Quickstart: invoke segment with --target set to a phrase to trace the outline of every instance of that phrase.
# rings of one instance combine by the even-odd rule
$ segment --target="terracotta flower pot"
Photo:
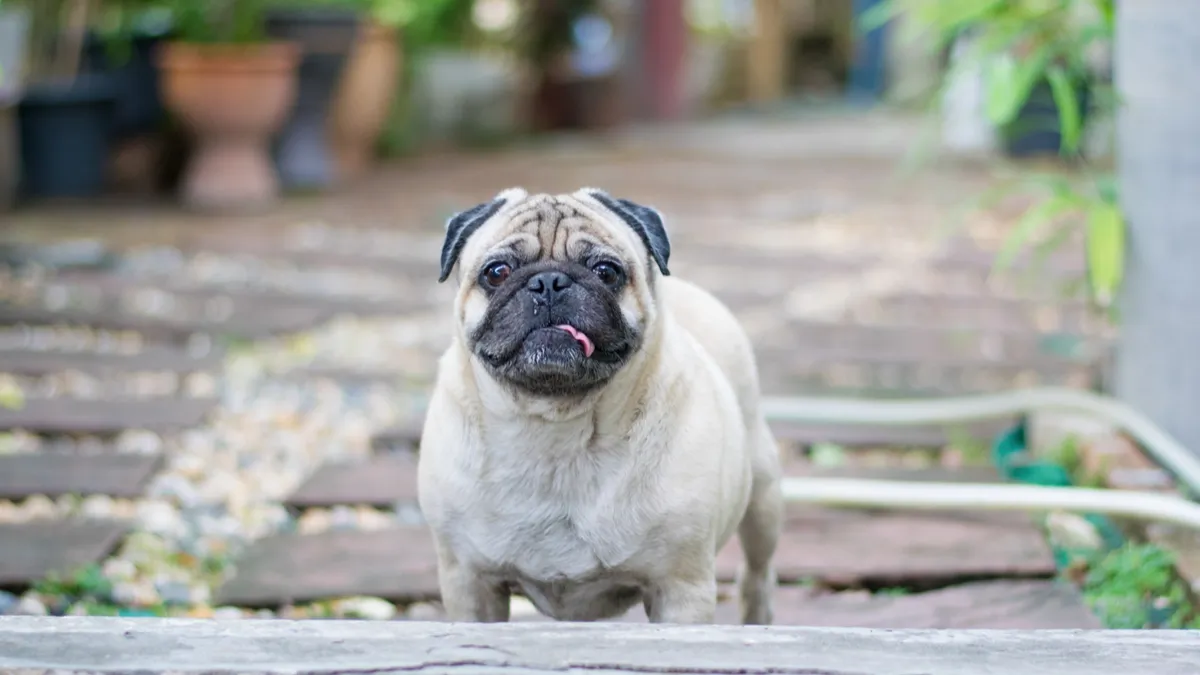
[[[164,105],[179,117],[194,139],[193,154],[183,176],[181,189],[183,202],[190,207],[207,210],[254,209],[262,208],[277,200],[281,188],[270,154],[270,141],[282,126],[295,100],[300,50],[290,41],[248,45],[210,45],[170,42],[158,53]]]
[[[367,24],[361,32],[339,84],[329,122],[329,132],[340,178],[347,179],[360,175],[370,164],[376,144],[386,124],[399,82],[401,63],[401,53],[397,33],[394,29],[376,24]]]

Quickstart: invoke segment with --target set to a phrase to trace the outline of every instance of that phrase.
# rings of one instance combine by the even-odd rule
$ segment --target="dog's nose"
[[[561,272],[555,271],[545,271],[532,276],[527,282],[526,286],[529,291],[549,301],[554,299],[574,283],[571,277]]]

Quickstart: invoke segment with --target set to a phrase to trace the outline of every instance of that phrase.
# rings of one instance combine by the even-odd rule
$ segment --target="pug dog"
[[[759,407],[758,376],[750,341],[729,310],[708,292],[669,275],[670,244],[661,214],[654,209],[588,187],[569,194],[530,194],[516,187],[448,219],[438,280],[456,279],[455,334],[441,359],[422,434],[419,457],[419,503],[435,541],[441,596],[450,621],[508,621],[511,593],[523,594],[542,614],[563,621],[612,619],[641,602],[652,623],[712,623],[717,602],[716,554],[736,531],[745,554],[738,577],[741,620],[748,624],[770,624],[775,578],[772,561],[782,521],[779,451]]]

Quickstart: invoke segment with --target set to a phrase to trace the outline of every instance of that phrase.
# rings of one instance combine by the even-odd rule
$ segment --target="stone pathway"
[[[906,395],[994,390],[1015,384],[1090,385],[1108,337],[1079,304],[1061,300],[1043,282],[1024,286],[988,275],[997,217],[982,216],[957,238],[936,236],[954,197],[976,188],[979,179],[963,171],[896,188],[878,159],[732,160],[689,141],[666,145],[617,139],[609,148],[547,148],[480,157],[434,157],[392,169],[336,198],[296,201],[270,217],[209,220],[172,213],[101,211],[88,220],[116,252],[99,265],[7,268],[0,276],[0,402],[0,486],[0,611],[84,613],[117,605],[154,613],[199,616],[439,616],[431,546],[416,506],[414,473],[423,399],[448,333],[450,289],[433,281],[443,218],[512,184],[559,191],[592,184],[663,209],[673,233],[672,272],[703,284],[727,301],[753,336],[767,393]],[[979,514],[864,513],[793,508],[780,557],[779,621],[828,625],[964,627],[1091,627],[1094,622],[1072,590],[1053,583],[1054,562],[1038,528],[1028,518]],[[965,460],[963,434],[986,441],[1001,427],[873,429],[777,425],[791,472],[826,470],[806,458],[832,443],[857,450],[851,471],[860,472],[877,447],[901,479],[928,480]],[[10,236],[44,241],[75,236],[48,211],[16,215]],[[95,562],[92,579],[27,590],[50,570],[69,570]],[[1066,256],[1053,263],[1049,280],[1067,278],[1079,265]],[[721,580],[732,581],[735,543],[722,556]],[[953,480],[994,480],[986,470],[952,473]]]

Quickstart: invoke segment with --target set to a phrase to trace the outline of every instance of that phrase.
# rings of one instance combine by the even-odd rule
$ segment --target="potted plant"
[[[886,0],[865,14],[861,23],[864,29],[876,28],[900,12],[910,13],[912,24],[925,30],[922,34],[938,51],[960,44],[951,67],[957,72],[979,67],[984,81],[986,115],[1000,135],[1005,150],[1014,157],[1049,152],[1077,154],[1087,118],[1095,83],[1088,53],[1097,43],[1111,36],[1112,0],[980,0],[973,2],[956,2],[952,0]]]
[[[0,0],[0,211],[11,207],[15,200],[20,172],[20,166],[15,106],[20,99],[24,77],[25,55],[29,25],[28,15],[23,8],[11,6]]]
[[[370,163],[394,102],[400,83],[403,59],[400,41],[400,27],[412,17],[414,0],[360,0],[369,18],[360,31],[336,91],[329,119],[328,132],[336,163],[336,171],[340,178],[351,179],[361,174]]]
[[[270,142],[283,124],[295,100],[300,50],[292,41],[268,38],[264,31],[264,0],[164,0],[163,4],[171,9],[176,37],[163,45],[158,59],[164,103],[168,110],[180,119],[193,138],[194,147],[182,177],[181,197],[187,207],[205,210],[256,210],[276,202],[281,186],[270,156]]]
[[[273,3],[265,14],[265,31],[274,38],[294,41],[302,50],[298,79],[298,93],[293,107],[278,140],[275,154],[280,176],[285,187],[296,189],[318,189],[331,185],[337,177],[336,165],[329,146],[328,118],[334,96],[351,48],[355,42],[361,21],[359,12],[361,0],[294,0]]]
[[[30,16],[30,59],[26,71],[28,79],[19,106],[20,151],[22,167],[21,190],[30,197],[86,197],[99,193],[104,187],[105,170],[111,145],[116,99],[115,81],[111,73],[88,73],[80,71],[84,41],[98,5],[90,0],[23,0],[12,4],[24,5]]]

